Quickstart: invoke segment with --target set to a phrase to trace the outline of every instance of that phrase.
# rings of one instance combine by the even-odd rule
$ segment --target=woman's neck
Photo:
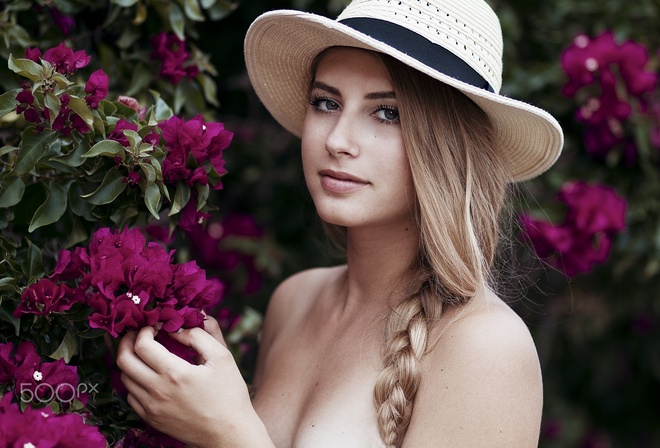
[[[375,231],[371,229],[349,229],[347,233],[347,253],[346,308],[357,307],[389,308],[402,294],[411,273],[410,268],[417,255],[419,244],[419,236],[414,225],[409,225],[398,231]]]

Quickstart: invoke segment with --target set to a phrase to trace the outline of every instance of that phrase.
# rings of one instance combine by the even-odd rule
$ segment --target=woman
[[[304,175],[318,214],[346,251],[346,265],[306,270],[284,281],[273,294],[264,323],[252,401],[214,320],[208,319],[204,329],[185,330],[173,337],[199,351],[203,364],[194,367],[173,356],[152,339],[155,331],[149,328],[123,338],[118,359],[131,403],[137,413],[158,429],[198,447],[537,447],[542,404],[541,374],[534,344],[522,320],[491,290],[489,274],[498,240],[498,222],[508,183],[536,176],[552,165],[562,149],[562,133],[556,121],[541,109],[497,95],[501,82],[501,33],[496,16],[482,0],[354,0],[336,20],[293,11],[274,11],[255,20],[246,38],[246,63],[254,88],[266,107],[283,126],[301,138]]]

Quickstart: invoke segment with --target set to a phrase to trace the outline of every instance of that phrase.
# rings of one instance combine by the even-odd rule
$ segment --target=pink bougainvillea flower
[[[54,6],[50,5],[48,8],[49,13],[55,24],[60,30],[64,36],[69,36],[76,28],[76,24],[75,19],[71,16],[66,15],[61,12]]]
[[[563,223],[558,225],[538,220],[528,216],[521,216],[521,222],[524,234],[532,244],[537,255],[551,265],[560,269],[571,278],[579,273],[591,271],[595,265],[605,262],[609,255],[614,235],[625,228],[626,201],[617,195],[611,188],[601,185],[590,185],[583,182],[568,182],[559,193],[559,199],[567,205],[567,212]]]
[[[41,50],[37,47],[33,48],[26,48],[25,57],[25,58],[33,61],[34,62],[40,63],[40,60],[42,56],[42,54]]]
[[[41,363],[29,369],[18,369],[16,375],[16,383],[19,394],[26,394],[29,390],[27,397],[32,398],[32,401],[39,403],[47,403],[53,401],[57,401],[63,404],[71,403],[77,395],[76,392],[78,388],[79,378],[77,372],[77,368],[66,364],[62,358],[56,361]]]
[[[106,98],[108,94],[109,78],[107,74],[101,69],[99,69],[91,74],[86,84],[85,89],[87,93],[86,101],[92,109],[97,109],[100,101]]]
[[[612,188],[604,185],[590,185],[582,181],[566,183],[558,195],[558,199],[567,205],[566,221],[582,232],[593,234],[601,232],[608,233],[615,233],[625,229],[626,204],[625,200],[618,196]]]
[[[251,215],[246,214],[232,213],[221,221],[210,222],[206,227],[199,225],[192,226],[187,229],[186,234],[195,258],[199,260],[201,264],[210,268],[228,272],[236,269],[239,264],[243,265],[247,272],[247,277],[244,292],[248,294],[255,293],[261,287],[263,276],[260,269],[258,269],[253,255],[234,250],[221,248],[222,241],[227,238],[235,237],[248,238],[256,240],[263,238],[264,232]]]
[[[81,247],[76,247],[72,252],[67,249],[62,249],[58,254],[56,265],[50,277],[52,280],[63,281],[80,278],[89,267],[89,257],[86,250]]]
[[[163,164],[163,176],[171,181],[190,179],[194,176],[205,182],[206,178],[192,173],[196,168],[208,162],[219,175],[226,173],[224,160],[222,156],[223,151],[231,144],[233,133],[224,129],[224,124],[215,122],[205,122],[201,114],[187,121],[175,116],[159,124],[166,147],[170,150]],[[192,155],[197,165],[196,167],[187,167],[189,155]],[[219,181],[213,188],[222,189],[222,185]]]
[[[565,49],[562,55],[562,65],[569,79],[563,88],[563,93],[570,97],[587,96],[575,114],[577,120],[587,125],[584,134],[584,140],[587,151],[591,154],[604,159],[613,148],[623,148],[624,162],[632,165],[637,159],[637,148],[631,135],[626,135],[625,124],[633,112],[631,101],[639,105],[639,113],[644,113],[649,107],[648,93],[654,91],[658,84],[658,74],[646,69],[649,61],[648,53],[645,47],[633,41],[627,41],[620,45],[616,43],[614,35],[611,31],[606,31],[592,39],[584,35],[578,35],[571,46]]]
[[[91,58],[84,50],[74,52],[71,48],[67,47],[64,42],[56,47],[50,48],[43,55],[43,59],[51,63],[56,71],[65,75],[73,74],[75,71],[88,65]]]
[[[185,231],[189,231],[199,225],[206,221],[210,216],[210,214],[196,210],[195,200],[191,199],[186,205],[182,211],[181,216],[178,223],[178,226]]]
[[[167,33],[161,32],[151,38],[152,51],[151,58],[156,59],[161,61],[161,65],[160,76],[173,84],[177,84],[185,77],[194,78],[199,73],[199,69],[195,64],[188,60],[190,53],[187,51],[185,41],[180,39],[173,33]]]
[[[193,262],[178,264],[172,262],[173,252],[169,252],[158,243],[147,242],[138,228],[112,232],[108,229],[101,229],[93,235],[89,248],[89,272],[83,275],[85,284],[90,285],[92,292],[87,299],[87,304],[93,311],[89,318],[89,325],[93,328],[105,329],[114,338],[129,330],[157,324],[168,331],[175,331],[182,327],[202,326],[204,316],[201,311],[218,303],[222,296],[222,282],[206,278],[206,273]]]
[[[108,139],[114,140],[122,144],[123,146],[128,147],[130,143],[127,137],[122,131],[127,130],[138,131],[138,125],[124,119],[120,119],[116,124]]]
[[[97,427],[85,424],[82,414],[54,414],[49,407],[35,409],[29,406],[22,411],[18,404],[12,402],[12,393],[6,392],[0,400],[0,447],[66,447],[93,448],[105,448],[107,444],[106,440]]]
[[[74,304],[84,302],[85,298],[83,292],[76,288],[72,288],[65,284],[58,284],[46,278],[43,278],[29,286],[25,290],[21,296],[21,300],[14,312],[15,317],[19,317],[25,314],[33,314],[46,316],[53,312],[63,312],[69,310]]]

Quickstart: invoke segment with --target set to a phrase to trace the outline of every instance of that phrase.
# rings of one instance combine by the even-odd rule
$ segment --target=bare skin
[[[281,448],[382,447],[373,402],[374,385],[381,366],[385,318],[398,300],[419,243],[411,211],[412,186],[405,156],[391,83],[379,60],[360,50],[343,49],[330,51],[319,64],[303,134],[303,164],[308,187],[322,220],[347,227],[348,247],[346,266],[308,270],[286,279],[274,293],[268,308],[262,336],[252,401],[214,321],[209,319],[205,332],[198,329],[182,331],[174,336],[199,351],[203,362],[201,366],[192,366],[169,354],[153,338],[153,330],[145,329],[122,339],[118,359],[133,408],[154,427],[198,447],[276,447]],[[542,384],[538,359],[532,338],[521,319],[485,286],[467,307],[446,308],[430,336],[431,348],[423,361],[423,377],[403,447],[476,448],[528,448],[537,447],[542,404]]]

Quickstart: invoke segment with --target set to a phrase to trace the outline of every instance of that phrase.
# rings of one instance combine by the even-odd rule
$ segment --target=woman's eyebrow
[[[315,81],[312,85],[312,89],[318,89],[326,91],[331,94],[339,96],[341,96],[341,95],[340,91],[336,88],[319,81]]]
[[[395,99],[396,97],[394,91],[385,91],[381,92],[375,92],[369,93],[364,95],[364,98],[368,100],[383,99]]]

